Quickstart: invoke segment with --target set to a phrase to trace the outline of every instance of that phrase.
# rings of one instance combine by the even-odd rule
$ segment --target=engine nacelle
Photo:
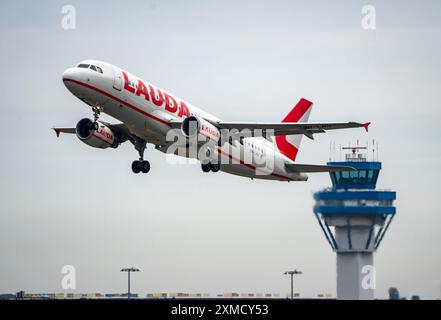
[[[117,146],[115,136],[111,129],[102,123],[98,121],[94,123],[93,121],[87,118],[84,118],[77,123],[76,128],[76,134],[79,139],[86,144],[92,147],[104,149],[110,147],[116,148]]]
[[[202,142],[207,138],[217,143],[221,138],[221,133],[217,127],[213,125],[209,122],[204,119],[195,116],[191,116],[184,119],[181,126],[181,130],[184,136],[188,138],[198,136],[198,142],[200,141]]]

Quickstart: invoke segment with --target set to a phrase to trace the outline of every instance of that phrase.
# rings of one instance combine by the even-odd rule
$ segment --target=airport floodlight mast
[[[121,272],[127,272],[128,274],[128,292],[127,296],[129,300],[130,298],[130,294],[131,296],[130,289],[130,273],[133,272],[140,272],[140,270],[136,268],[132,267],[130,268],[125,268],[121,269]]]
[[[290,275],[291,281],[291,299],[293,299],[293,279],[294,275],[302,274],[302,272],[296,269],[292,271],[288,271],[284,272],[284,275]]]

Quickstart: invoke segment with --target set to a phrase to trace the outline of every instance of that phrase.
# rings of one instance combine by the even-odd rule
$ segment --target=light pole
[[[140,272],[140,270],[136,268],[132,267],[130,268],[125,268],[121,269],[121,272],[127,272],[128,274],[128,299],[130,299],[130,273],[133,272]]]
[[[298,274],[302,274],[302,272],[298,270],[294,269],[296,270],[290,271],[288,271],[284,272],[284,275],[290,275],[291,277],[291,299],[293,299],[293,276]]]

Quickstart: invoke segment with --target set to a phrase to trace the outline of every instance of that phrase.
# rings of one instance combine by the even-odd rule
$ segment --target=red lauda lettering
[[[185,118],[189,116],[190,114],[189,110],[188,109],[188,108],[183,101],[180,101],[180,105],[179,112],[178,116],[181,117]]]
[[[158,89],[156,89],[158,93],[157,96],[154,89],[151,85],[149,85],[150,93],[151,98],[153,103],[157,106],[161,106],[163,104],[164,100],[164,98],[162,92]]]
[[[125,89],[130,92],[135,93],[135,89],[130,85],[128,77],[125,71],[122,71],[122,72],[124,79],[124,89]]]
[[[175,113],[177,110],[178,106],[175,99],[170,95],[166,93],[164,93],[165,99],[166,104],[165,109],[166,110],[172,113]]]
[[[138,82],[138,87],[136,91],[136,94],[137,96],[144,95],[145,99],[148,100],[149,100],[149,97],[147,89],[143,81],[139,79]]]
[[[143,95],[146,100],[151,101],[158,107],[163,105],[165,100],[165,110],[171,113],[175,113],[178,112],[178,116],[184,118],[191,116],[188,108],[183,101],[180,101],[179,105],[174,97],[166,93],[163,93],[160,89],[156,88],[155,89],[152,85],[148,85],[148,90],[145,83],[140,79],[138,79],[138,85],[136,90],[131,84],[129,80],[128,76],[126,72],[122,71],[124,79],[124,89],[135,94],[139,96]]]
[[[96,132],[100,135],[110,140],[113,138],[112,134],[108,132],[105,130],[103,129],[105,128],[102,128],[97,131]]]

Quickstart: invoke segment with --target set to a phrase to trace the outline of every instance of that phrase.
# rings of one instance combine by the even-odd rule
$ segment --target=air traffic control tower
[[[381,168],[381,162],[375,161],[369,162],[365,153],[367,147],[347,147],[341,149],[349,151],[345,156],[346,161],[328,162],[329,165],[354,167],[356,171],[330,172],[332,187],[314,193],[315,204],[314,211],[320,226],[326,238],[337,257],[337,299],[374,299],[375,277],[375,272],[373,260],[373,254],[378,248],[395,214],[396,210],[393,204],[397,194],[393,191],[377,190],[376,185]]]

